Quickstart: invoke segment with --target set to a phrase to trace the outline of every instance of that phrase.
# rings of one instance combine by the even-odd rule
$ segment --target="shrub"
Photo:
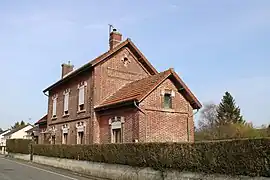
[[[8,139],[6,143],[7,148],[7,152],[11,153],[15,153],[30,154],[30,146],[29,146],[31,142],[31,140],[27,139]]]
[[[141,143],[119,144],[106,144],[84,145],[33,145],[34,155],[38,155],[62,158],[75,159],[90,161],[121,164],[142,167],[152,167],[155,169],[162,170],[167,168],[171,168],[183,171],[229,174],[234,175],[265,176],[270,176],[269,166],[270,164],[270,139],[247,139],[245,140],[215,141],[210,142],[190,143]]]

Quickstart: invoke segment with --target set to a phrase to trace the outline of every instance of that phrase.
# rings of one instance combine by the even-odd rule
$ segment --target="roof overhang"
[[[117,52],[122,49],[122,48],[127,46],[138,59],[141,64],[149,71],[149,73],[153,75],[158,73],[158,72],[150,63],[146,58],[140,51],[133,43],[129,38],[128,39],[122,42],[113,49],[106,52],[99,56],[93,60],[87,63],[81,67],[76,70],[75,70],[68,75],[61,79],[44,90],[43,89],[43,93],[44,93],[51,90],[57,86],[69,80],[75,76],[89,69],[90,69],[110,57]]]

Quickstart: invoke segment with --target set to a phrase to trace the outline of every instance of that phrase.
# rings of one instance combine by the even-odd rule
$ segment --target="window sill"
[[[63,117],[68,117],[69,115],[70,114],[65,114],[61,117],[65,118]]]
[[[56,117],[52,117],[51,120],[56,120],[58,118]]]
[[[78,114],[86,112],[86,109],[82,110],[78,110],[77,113]]]

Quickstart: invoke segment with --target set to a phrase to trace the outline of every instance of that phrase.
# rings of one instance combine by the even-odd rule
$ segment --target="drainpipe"
[[[199,109],[197,109],[197,111],[190,116],[188,114],[187,123],[187,141],[189,142],[190,141],[189,128],[189,118],[194,116],[195,115],[199,112]],[[189,104],[188,106],[188,113],[189,111]]]
[[[146,116],[146,114],[136,103],[136,101],[134,101],[134,106]],[[144,122],[146,122],[145,129],[145,140],[147,136],[147,120]]]
[[[134,103],[135,107],[141,111],[144,115],[146,114],[136,103],[136,101],[134,101]]]

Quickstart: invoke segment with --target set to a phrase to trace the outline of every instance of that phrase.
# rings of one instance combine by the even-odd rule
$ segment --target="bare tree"
[[[204,130],[208,130],[212,129],[216,127],[217,113],[217,105],[216,105],[212,103],[207,103],[209,104],[205,104],[203,109],[202,109],[198,123],[198,130],[200,131]]]

